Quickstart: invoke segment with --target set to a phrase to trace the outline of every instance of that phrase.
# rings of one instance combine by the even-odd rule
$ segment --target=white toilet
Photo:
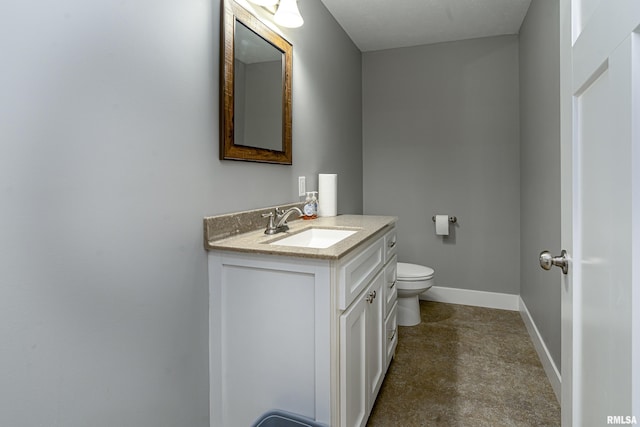
[[[434,278],[434,270],[430,267],[414,264],[397,262],[397,286],[398,306],[397,323],[402,326],[413,326],[419,324],[421,321],[419,303],[419,295],[433,286]]]

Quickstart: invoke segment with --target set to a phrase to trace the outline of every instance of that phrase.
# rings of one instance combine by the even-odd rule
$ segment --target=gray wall
[[[297,175],[307,175],[310,188],[317,185],[317,172],[337,172],[340,176],[340,212],[362,211],[361,120],[361,54],[318,1],[300,1],[305,27],[287,32],[294,45],[293,110],[294,165],[290,167],[218,160],[218,110],[219,1],[175,0],[28,2],[9,0],[0,3],[0,51],[4,60],[0,77],[0,387],[0,426],[81,426],[192,427],[208,425],[208,300],[206,254],[202,245],[202,218],[207,215],[297,201]]]
[[[561,291],[557,272],[545,272],[539,267],[538,256],[540,251],[548,249],[556,256],[561,250],[560,148],[560,117],[559,14],[559,2],[552,0],[534,0],[531,5],[520,32],[520,56],[521,108],[520,112],[521,134],[521,286],[520,293],[557,367],[560,368],[561,334]]]
[[[363,53],[363,137],[364,165],[364,210],[366,214],[398,215],[399,260],[432,266],[436,272],[436,284],[440,286],[515,294],[519,293],[520,207],[518,83],[518,36],[502,36],[456,42]],[[435,214],[457,215],[459,223],[448,238],[437,237],[431,217]]]

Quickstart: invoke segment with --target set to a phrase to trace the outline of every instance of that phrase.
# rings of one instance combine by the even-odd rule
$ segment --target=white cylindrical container
[[[337,216],[337,174],[319,174],[318,184],[319,182],[318,207],[318,216]]]

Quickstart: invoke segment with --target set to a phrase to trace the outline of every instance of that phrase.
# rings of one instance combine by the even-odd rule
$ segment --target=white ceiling
[[[511,34],[517,34],[532,0],[321,0],[326,7],[362,52],[368,51],[427,44],[483,37]]]

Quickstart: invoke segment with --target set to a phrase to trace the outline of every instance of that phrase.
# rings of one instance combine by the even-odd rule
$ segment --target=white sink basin
[[[318,228],[311,228],[301,232],[282,239],[271,242],[268,244],[276,245],[315,248],[327,248],[356,233],[358,230],[349,230]]]

